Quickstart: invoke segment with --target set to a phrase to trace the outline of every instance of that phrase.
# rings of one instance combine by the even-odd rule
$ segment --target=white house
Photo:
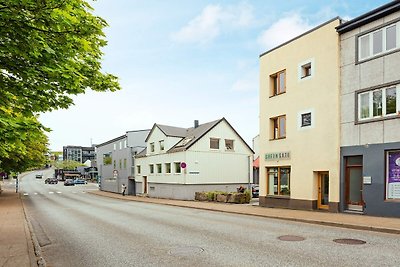
[[[193,128],[183,128],[154,124],[146,140],[146,149],[136,155],[136,169],[135,174],[137,189],[141,188],[143,193],[153,197],[190,200],[194,200],[195,192],[216,190],[227,191],[235,191],[240,185],[245,186],[250,183],[252,175],[252,169],[253,151],[228,122],[225,118],[199,125],[197,119]]]

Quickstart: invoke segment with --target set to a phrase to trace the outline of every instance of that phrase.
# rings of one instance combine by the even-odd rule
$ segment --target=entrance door
[[[329,207],[329,173],[327,172],[319,172],[318,177],[318,208],[321,209],[328,209]]]
[[[148,193],[147,184],[147,176],[143,176],[143,193],[146,194]]]
[[[347,207],[349,210],[353,210],[362,211],[364,203],[363,198],[362,189],[363,191],[363,179],[362,172],[363,174],[362,165],[362,156],[352,156],[350,157],[346,157],[346,170],[345,183],[346,191],[345,189]]]

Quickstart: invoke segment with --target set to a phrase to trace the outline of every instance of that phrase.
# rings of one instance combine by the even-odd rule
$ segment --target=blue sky
[[[75,105],[67,110],[60,110],[42,114],[40,118],[41,122],[53,130],[49,134],[51,150],[61,151],[63,145],[76,145],[87,146],[104,142],[121,135],[130,130],[149,129],[155,123],[181,127],[191,127],[196,119],[203,123],[225,117],[250,146],[252,138],[258,134],[259,128],[259,55],[264,52],[336,16],[346,19],[353,18],[389,2],[381,0],[367,1],[358,0],[350,1],[341,0],[331,1],[312,0],[308,1],[284,1],[256,0],[252,1],[160,0],[99,0],[91,3],[95,14],[105,19],[109,25],[105,30],[108,45],[104,49],[103,70],[119,77],[122,90],[114,93],[101,93],[89,91],[85,94],[74,97]]]

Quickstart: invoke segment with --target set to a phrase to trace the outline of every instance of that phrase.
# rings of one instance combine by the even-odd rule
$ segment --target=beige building
[[[339,74],[339,36],[335,29],[341,22],[340,18],[335,18],[279,46],[260,55],[260,206],[273,207],[284,207],[300,209],[327,209],[338,212],[340,196],[339,192],[340,172],[340,127]]]

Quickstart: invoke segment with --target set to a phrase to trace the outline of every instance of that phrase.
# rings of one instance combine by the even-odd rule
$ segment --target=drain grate
[[[278,239],[282,241],[301,241],[305,240],[305,238],[300,236],[292,235],[282,235],[284,236],[279,236]]]
[[[186,247],[178,247],[170,250],[169,253],[170,255],[181,256],[188,256],[201,253],[205,250],[203,248],[195,246],[188,246]]]
[[[353,239],[346,238],[342,239],[334,239],[333,241],[337,243],[343,244],[354,245],[361,245],[366,243],[366,241],[361,240],[357,239]]]

